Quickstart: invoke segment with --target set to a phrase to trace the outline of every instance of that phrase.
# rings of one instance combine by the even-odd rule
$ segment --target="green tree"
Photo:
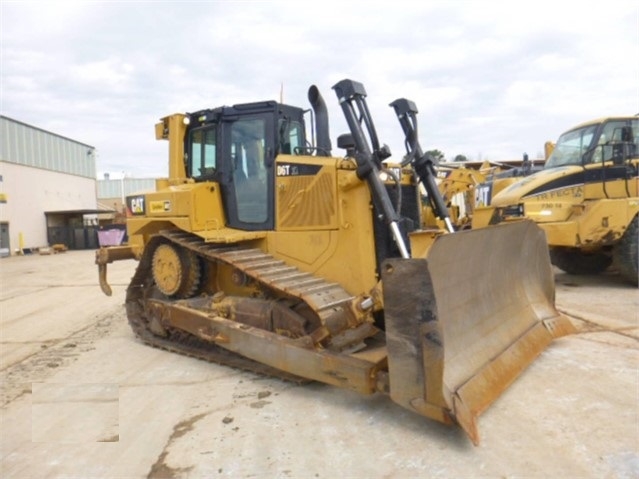
[[[444,153],[437,149],[432,149],[434,150],[429,150],[424,153],[427,155],[429,155],[439,162],[445,160],[445,158]]]
[[[456,155],[453,161],[458,162],[463,162],[468,161],[468,159],[465,155],[459,154],[457,155]]]

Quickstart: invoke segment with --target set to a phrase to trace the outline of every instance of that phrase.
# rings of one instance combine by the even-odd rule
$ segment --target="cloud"
[[[135,67],[131,64],[124,61],[118,58],[111,57],[104,60],[85,63],[75,66],[70,70],[71,78],[76,86],[83,87],[87,87],[94,91],[111,91],[117,93],[125,92],[131,83],[131,78],[135,73]]]
[[[419,109],[420,137],[423,147],[441,149],[451,158],[460,153],[475,158],[508,159],[543,150],[543,142],[557,137],[561,131],[585,120],[609,114],[633,114],[639,112],[639,5],[632,1],[615,0],[603,8],[577,8],[571,3],[527,3],[444,1],[405,2],[400,0],[305,3],[288,1],[134,2],[5,2],[1,3],[2,113],[8,116],[98,147],[99,169],[143,176],[166,175],[166,144],[154,140],[154,123],[167,114],[259,100],[279,99],[282,84],[285,102],[307,108],[307,88],[316,83],[328,104],[333,140],[347,129],[332,86],[345,77],[363,82],[381,141],[388,143],[396,155],[404,154],[401,130],[389,103],[401,96],[415,101]]]

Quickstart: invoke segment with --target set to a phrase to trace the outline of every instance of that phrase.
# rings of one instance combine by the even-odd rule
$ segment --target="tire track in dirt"
[[[41,350],[6,367],[0,373],[0,380],[3,384],[0,399],[2,408],[26,394],[31,394],[31,385],[35,382],[42,382],[54,374],[58,369],[76,361],[79,356],[93,349],[94,342],[107,336],[122,319],[123,312],[115,311],[106,313],[90,324],[64,338],[46,341],[41,344]]]

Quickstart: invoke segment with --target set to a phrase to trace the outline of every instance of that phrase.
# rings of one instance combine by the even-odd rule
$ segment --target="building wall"
[[[72,175],[95,179],[96,175],[95,148],[90,146],[0,115],[0,161],[18,164],[55,171]]]
[[[79,176],[72,175],[0,161],[0,174],[2,178],[0,189],[5,195],[7,203],[0,203],[0,221],[9,223],[10,246],[13,253],[19,246],[19,234],[22,233],[24,248],[34,248],[47,246],[47,233],[45,211],[92,209],[97,209],[96,192],[96,180]]]
[[[0,223],[3,229],[8,223],[9,235],[9,246],[12,253],[21,246],[25,248],[35,248],[47,246],[47,229],[45,212],[69,210],[93,210],[97,209],[96,192],[96,181],[95,148],[4,116],[0,116]],[[0,249],[8,247],[2,243]]]

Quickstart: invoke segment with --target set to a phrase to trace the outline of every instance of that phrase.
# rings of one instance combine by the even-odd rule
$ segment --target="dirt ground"
[[[115,294],[110,299],[100,292],[91,250],[44,256],[11,257],[0,260],[0,369],[2,406],[0,412],[0,478],[403,478],[422,477],[549,478],[639,478],[639,292],[612,274],[595,277],[574,277],[556,273],[557,307],[575,323],[580,333],[556,341],[479,420],[482,443],[475,448],[460,430],[409,413],[381,395],[367,397],[321,384],[296,385],[161,351],[139,344],[128,327],[123,306],[124,291],[137,263],[130,261],[112,264],[108,273]]]

